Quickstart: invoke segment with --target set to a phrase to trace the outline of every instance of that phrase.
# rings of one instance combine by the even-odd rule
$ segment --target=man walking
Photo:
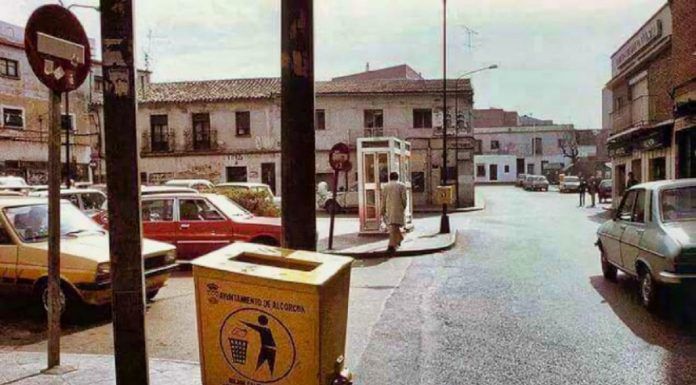
[[[596,206],[595,201],[595,196],[597,192],[598,184],[597,186],[597,181],[595,177],[591,177],[588,184],[588,191],[590,195],[591,199],[591,206],[589,206],[593,208]]]
[[[381,209],[381,213],[388,228],[389,234],[389,242],[387,252],[391,254],[395,252],[396,248],[400,246],[403,239],[401,232],[401,227],[405,224],[404,213],[407,203],[407,198],[406,187],[403,183],[399,182],[399,174],[393,171],[389,176],[390,181],[382,186],[381,191],[381,196],[382,202]]]
[[[578,190],[579,192],[579,207],[584,207],[585,203],[585,196],[587,188],[587,183],[583,176],[580,177],[580,182]]]

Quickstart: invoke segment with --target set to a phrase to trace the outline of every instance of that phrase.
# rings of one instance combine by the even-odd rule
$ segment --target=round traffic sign
[[[336,171],[345,171],[349,170],[351,165],[350,160],[350,150],[349,146],[343,143],[338,143],[331,148],[329,155],[329,162],[331,167]]]
[[[55,92],[67,92],[77,89],[84,81],[89,73],[91,65],[91,57],[89,41],[84,29],[79,21],[72,12],[58,5],[45,5],[35,10],[30,17],[25,29],[25,51],[30,65],[33,71],[42,83]]]

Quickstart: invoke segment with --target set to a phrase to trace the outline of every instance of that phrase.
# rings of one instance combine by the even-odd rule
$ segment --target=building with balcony
[[[214,182],[243,181],[268,183],[277,194],[281,192],[280,115],[280,78],[254,78],[162,83],[149,83],[140,96],[138,114],[138,128],[141,141],[141,177],[144,183],[157,184],[173,178],[205,178]],[[412,145],[411,179],[413,183],[414,205],[430,205],[442,171],[442,81],[421,79],[413,69],[397,66],[395,70],[383,71],[387,79],[379,79],[380,70],[370,71],[368,80],[361,80],[361,76],[351,76],[315,83],[316,109],[316,182],[332,180],[333,171],[328,163],[328,154],[334,143],[343,142],[353,148],[351,163],[357,165],[355,148],[358,137],[393,136],[410,141]],[[473,102],[473,91],[469,82],[459,82],[459,89],[455,91],[455,80],[448,80],[450,115],[457,105],[461,115],[469,117]],[[445,170],[452,181],[458,180],[456,151],[451,150]],[[353,169],[339,181],[339,188],[351,188],[357,181],[357,171]],[[449,128],[448,133],[455,134],[455,130]]]
[[[612,78],[607,84],[603,94],[604,115],[609,117],[611,132],[608,142],[608,148],[613,167],[614,183],[613,193],[618,196],[623,193],[627,180],[628,173],[632,173],[638,181],[647,181],[674,178],[676,174],[674,158],[673,133],[674,121],[672,112],[673,68],[672,46],[673,24],[671,9],[669,2],[661,8],[630,38],[611,56]]]

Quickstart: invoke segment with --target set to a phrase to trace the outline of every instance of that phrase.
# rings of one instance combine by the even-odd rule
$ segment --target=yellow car
[[[47,200],[43,198],[34,198],[0,197],[0,294],[13,296],[27,294],[46,304],[48,264],[48,207]],[[85,215],[76,207],[67,201],[61,201],[61,279],[62,299],[68,309],[84,304],[93,305],[105,305],[111,302],[111,290],[108,233]],[[174,246],[150,240],[143,240],[143,251],[147,298],[152,299],[165,284],[176,265],[176,254]]]

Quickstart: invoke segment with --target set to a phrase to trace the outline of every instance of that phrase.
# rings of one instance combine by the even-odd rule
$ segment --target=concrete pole
[[[442,156],[441,179],[442,186],[447,186],[447,181],[447,121],[448,112],[447,109],[447,1],[443,0],[443,142]],[[440,227],[440,233],[450,233],[450,224],[447,209],[447,203],[443,203]]]
[[[100,4],[104,86],[104,121],[106,152],[111,264],[113,321],[116,382],[120,385],[147,385],[149,381],[145,326],[145,308],[139,178],[136,120],[137,110],[136,97],[135,46],[134,37],[133,0],[102,0]]]
[[[314,120],[314,73],[313,18],[313,0],[281,0],[281,56],[282,78],[281,103],[281,154],[283,246],[293,249],[316,250],[317,235],[316,230],[315,186],[315,143]]]

